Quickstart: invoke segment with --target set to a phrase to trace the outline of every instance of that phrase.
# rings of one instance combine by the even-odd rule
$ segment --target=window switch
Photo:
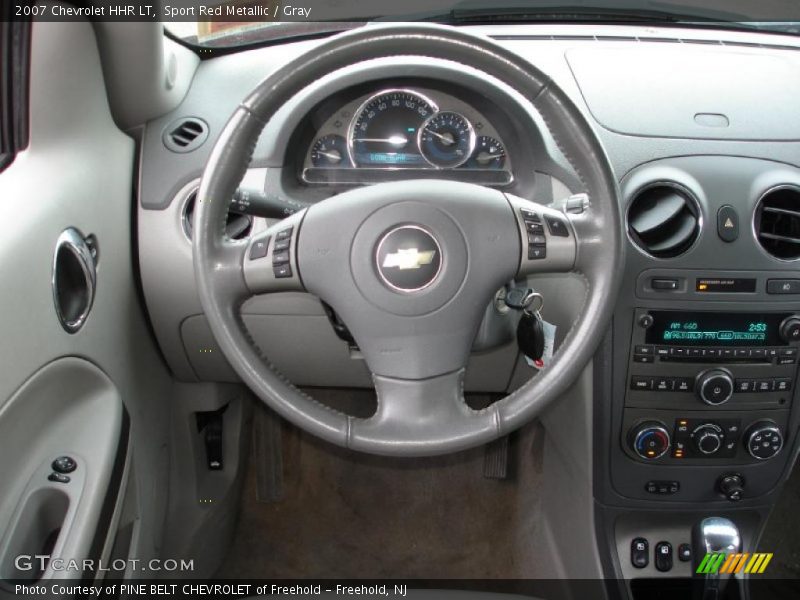
[[[632,540],[631,545],[631,562],[634,567],[638,569],[645,568],[649,562],[649,546],[648,542],[645,538],[637,537]]]
[[[671,570],[673,566],[673,550],[672,546],[669,542],[663,541],[657,544],[655,548],[655,554],[654,561],[657,569],[662,572],[667,572]]]

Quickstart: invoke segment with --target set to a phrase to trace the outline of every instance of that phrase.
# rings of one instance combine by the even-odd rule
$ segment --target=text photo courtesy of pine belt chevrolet
[[[0,599],[376,598],[434,600],[793,600],[800,597],[800,399],[800,3],[794,0],[4,0],[0,5],[0,564]]]

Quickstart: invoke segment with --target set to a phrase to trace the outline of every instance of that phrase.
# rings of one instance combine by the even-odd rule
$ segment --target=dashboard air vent
[[[800,258],[800,188],[781,186],[766,193],[760,200],[756,209],[754,220],[754,230],[761,246],[771,255],[782,260],[794,260]]]
[[[682,188],[672,184],[657,184],[645,188],[637,193],[631,202],[627,215],[629,233],[634,242],[650,255],[660,258],[668,258],[680,255],[692,245],[699,235],[699,209],[691,194]]]
[[[208,126],[202,119],[193,118],[182,118],[171,123],[166,129],[163,136],[163,141],[166,147],[173,152],[184,153],[192,151],[201,146],[208,136]]]
[[[227,218],[225,232],[227,237],[234,240],[239,240],[247,238],[251,233],[253,224],[253,220],[251,216],[239,213],[229,210]],[[188,238],[192,238],[194,211],[197,193],[195,189],[189,196],[185,204],[183,219],[183,224],[184,230]]]

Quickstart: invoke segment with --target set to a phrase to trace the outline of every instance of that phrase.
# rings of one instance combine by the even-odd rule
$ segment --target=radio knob
[[[779,427],[773,422],[769,421],[762,421],[753,425],[749,430],[746,437],[746,446],[750,455],[758,460],[765,460],[775,457],[781,450],[784,442],[782,434]]]
[[[794,343],[800,341],[800,316],[794,315],[784,319],[779,328],[779,334],[782,340],[788,343]]]
[[[649,421],[641,424],[631,430],[629,434],[629,439],[631,446],[638,456],[646,460],[654,460],[659,458],[668,452],[671,444],[670,436],[665,426],[661,423],[657,421]]]
[[[712,405],[718,405],[722,404],[730,399],[733,393],[734,385],[733,379],[730,373],[722,369],[712,369],[702,373],[697,376],[695,388],[700,399],[707,404]]]
[[[707,423],[697,427],[692,434],[692,438],[698,451],[706,455],[713,455],[722,447],[723,441],[723,435],[720,427],[711,423]]]

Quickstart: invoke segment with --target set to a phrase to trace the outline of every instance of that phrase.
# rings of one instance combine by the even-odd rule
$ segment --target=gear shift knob
[[[695,571],[706,554],[715,553],[739,553],[741,549],[741,538],[738,528],[731,520],[720,517],[709,517],[703,519],[694,526],[692,532],[692,542]],[[729,576],[724,574],[721,578],[720,573],[711,573],[707,574],[695,574],[694,600],[720,600]]]

